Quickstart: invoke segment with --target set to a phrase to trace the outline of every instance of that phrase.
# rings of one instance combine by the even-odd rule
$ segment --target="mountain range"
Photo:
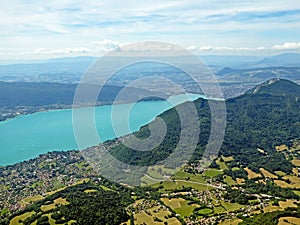
[[[97,59],[97,57],[87,56],[81,56],[79,57],[55,58],[43,61],[37,63],[28,61],[23,63],[9,64],[0,65],[0,80],[5,81],[59,81],[71,83],[78,82],[84,73]],[[286,53],[278,55],[266,57],[256,56],[251,56],[219,55],[201,55],[200,58],[215,71],[220,71],[225,67],[247,69],[271,67],[300,67],[300,54],[292,53]]]

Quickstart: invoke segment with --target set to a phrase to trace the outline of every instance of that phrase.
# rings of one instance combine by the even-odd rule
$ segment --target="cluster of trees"
[[[291,189],[287,188],[282,188],[276,185],[275,185],[273,181],[269,180],[266,181],[266,184],[258,183],[254,182],[256,181],[252,179],[248,180],[247,180],[245,184],[245,188],[252,194],[266,194],[270,195],[274,197],[279,197],[285,199],[300,199],[300,197],[294,193]]]
[[[64,224],[72,220],[77,222],[73,224],[85,225],[86,224],[120,224],[129,220],[130,218],[125,209],[129,204],[133,203],[133,199],[131,197],[131,190],[123,186],[112,183],[106,180],[100,182],[105,182],[110,187],[115,188],[112,190],[103,190],[100,186],[90,182],[70,187],[55,193],[38,202],[35,203],[25,209],[13,214],[5,220],[0,221],[0,224],[9,224],[9,221],[14,217],[34,210],[35,214],[23,221],[23,224],[28,225],[36,221],[38,225],[45,225],[49,224],[49,220],[48,216],[44,216],[45,212],[41,212],[41,206],[47,204],[52,204],[56,198],[65,198],[69,204],[63,205],[59,205],[55,208],[48,211],[45,213],[51,213],[51,218],[55,219],[57,223]],[[138,193],[146,193],[142,188],[137,191]],[[93,192],[85,192],[85,190],[91,190],[89,189],[97,190]]]
[[[224,194],[224,198],[225,198],[231,201],[229,202],[236,203],[234,202],[244,205],[248,204],[249,200],[253,200],[257,198],[253,196],[252,196],[247,193],[242,192],[239,190],[233,189],[230,187],[228,187],[225,196]]]
[[[51,218],[55,220],[57,224],[65,224],[71,221],[77,221],[72,224],[84,225],[87,224],[122,224],[133,218],[126,211],[126,207],[127,207],[134,202],[131,196],[133,192],[137,199],[153,199],[159,201],[160,195],[157,188],[147,187],[139,187],[129,188],[114,182],[112,182],[102,177],[90,179],[89,182],[66,188],[55,193],[27,207],[23,210],[18,211],[12,214],[5,219],[0,220],[0,225],[5,225],[9,224],[10,220],[16,216],[21,215],[25,213],[34,211],[35,214],[21,222],[24,224],[29,225],[36,221],[38,225],[49,225],[49,217],[44,215],[51,213]],[[68,204],[58,206],[45,212],[40,211],[42,205],[54,204],[54,199],[63,198],[67,200]],[[84,192],[87,190],[96,190],[91,192]],[[102,188],[104,185],[107,189],[105,190]]]
[[[244,169],[234,170],[233,171],[230,167],[230,169],[224,171],[224,174],[229,176],[233,178],[235,180],[237,178],[242,178],[246,180],[247,178],[248,180],[247,173]]]
[[[59,207],[59,211],[61,215],[66,221],[75,220],[77,224],[104,224],[120,224],[129,220],[130,218],[126,212],[125,207],[134,201],[128,195],[128,193],[120,192],[119,193],[111,191],[100,191],[95,192],[87,193],[81,191],[69,193],[66,198],[69,204]]]

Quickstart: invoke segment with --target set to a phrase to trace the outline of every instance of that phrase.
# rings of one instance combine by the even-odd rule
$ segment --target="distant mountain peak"
[[[300,86],[297,84],[289,80],[278,78],[273,78],[265,82],[246,92],[246,94],[262,94],[281,95],[287,95],[300,96]]]
[[[267,57],[258,62],[256,66],[272,67],[275,66],[289,66],[298,67],[300,64],[300,54],[296,53],[284,53],[279,55],[268,57]]]
[[[220,72],[219,70],[218,75],[224,75],[232,72],[233,70],[233,69],[229,67],[224,67]]]

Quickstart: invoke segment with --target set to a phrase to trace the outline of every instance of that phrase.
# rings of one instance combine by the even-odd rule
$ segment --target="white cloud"
[[[28,55],[32,55],[30,54],[37,55],[41,54],[44,55],[76,55],[85,54],[83,55],[89,54],[93,55],[96,54],[100,55],[113,50],[120,47],[121,46],[120,42],[111,40],[104,39],[100,41],[92,41],[91,43],[92,45],[88,47],[83,47],[63,48],[52,49],[48,48],[39,48],[35,49],[32,51],[25,51],[21,54]],[[96,48],[93,46],[96,45]]]
[[[274,45],[289,40],[297,40],[300,35],[300,0],[294,0],[285,1],[279,0],[267,0],[258,2],[230,0],[226,1],[214,0],[193,0],[185,1],[179,0],[165,1],[159,0],[147,1],[133,0],[125,1],[117,0],[113,1],[71,0],[34,1],[12,0],[1,5],[0,16],[0,35],[1,39],[0,48],[17,48],[16,54],[22,54],[23,47],[32,52],[34,49],[38,49],[35,54],[62,54],[69,54],[95,52],[107,52],[119,47],[123,43],[127,43],[136,41],[155,40],[170,42],[183,46],[189,46],[188,49],[192,51],[204,51],[208,52],[215,51],[262,51],[299,49],[296,42]],[[120,42],[108,40],[116,38]],[[264,46],[255,48],[250,46]],[[45,48],[42,52],[41,48]]]
[[[110,40],[104,39],[105,40],[97,41],[93,41],[90,43],[98,45],[97,46],[98,51],[108,52],[116,49],[120,47],[121,45],[121,43],[117,41]]]
[[[255,48],[247,47],[236,47],[220,46],[202,46],[200,47],[195,47],[194,50],[205,51],[260,51],[267,50],[270,48],[264,47],[253,47]]]
[[[63,54],[61,55],[68,54],[72,54],[87,53],[91,53],[91,49],[83,47],[78,47],[80,48],[72,48],[54,49],[50,49],[40,48],[36,49],[32,52],[28,52],[27,54],[48,54],[52,55],[52,54],[56,55],[56,54],[58,55]]]
[[[187,48],[189,51],[196,51],[197,49],[198,48],[194,45],[192,45]]]
[[[201,51],[210,51],[214,49],[214,47],[212,46],[204,46],[197,48]]]
[[[274,45],[271,49],[274,50],[299,50],[300,48],[300,42],[285,42],[285,43],[281,45],[279,44]]]

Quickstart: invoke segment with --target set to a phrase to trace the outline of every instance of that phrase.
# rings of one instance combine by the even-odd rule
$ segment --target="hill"
[[[296,81],[299,80],[300,74],[300,68],[298,67],[283,67],[278,66],[274,67],[254,68],[248,69],[238,69],[226,67],[217,73],[217,76],[223,79],[241,81],[249,80],[250,79],[255,81],[256,80],[265,81],[269,79],[275,78],[279,78],[292,80]]]
[[[50,83],[46,82],[0,82],[0,121],[14,117],[20,114],[27,114],[45,110],[69,108],[72,107],[74,96],[76,92],[77,84]],[[145,97],[145,100],[155,100],[158,98],[150,98],[147,96],[166,96],[160,93],[159,93],[137,88],[127,88],[127,94],[120,99],[119,103],[123,103],[134,102]],[[119,86],[105,85],[101,90],[101,92],[98,96],[96,104],[98,105],[103,104],[111,104],[123,87]],[[89,84],[87,84],[82,88],[85,88],[85,94],[93,93],[97,93],[101,86]]]
[[[267,57],[257,62],[256,66],[265,67],[279,66],[292,67],[298,67],[300,64],[300,54],[294,53],[285,53],[283,54],[282,54],[270,57]]]
[[[37,82],[0,82],[0,107],[19,106],[41,106],[57,104],[72,104],[75,92],[76,92],[77,84],[48,83],[44,82],[39,83]],[[106,85],[102,90],[101,95],[99,95],[98,100],[99,102],[108,103],[112,102],[123,87]],[[152,92],[146,90],[134,88],[128,88],[128,99],[124,99],[124,101],[131,101],[135,100],[133,96],[149,96]],[[92,85],[86,84],[86,92],[91,91],[92,92],[100,89],[101,87],[97,85]],[[155,96],[155,93],[152,94]]]
[[[291,81],[283,79],[277,78],[275,78],[263,83],[252,89],[246,92],[246,94],[262,94],[281,95],[289,95],[296,96],[300,97],[300,92],[299,85]]]
[[[263,83],[261,91],[251,94],[248,93],[238,97],[226,100],[227,116],[227,126],[224,141],[221,149],[220,154],[227,156],[233,156],[235,160],[235,164],[245,167],[250,167],[257,172],[262,167],[270,171],[275,171],[280,170],[288,173],[292,173],[292,164],[280,153],[276,152],[275,146],[285,144],[290,147],[293,140],[300,138],[300,128],[299,124],[300,118],[300,103],[298,97],[294,97],[294,92],[299,94],[300,86],[292,82],[284,80],[276,80],[276,82],[270,81],[266,84]],[[165,121],[168,128],[168,131],[162,143],[151,151],[141,152],[131,149],[120,143],[114,143],[111,152],[115,157],[124,162],[134,165],[149,165],[157,163],[161,160],[165,159],[173,150],[179,141],[180,133],[189,128],[180,127],[180,121],[175,109],[173,108],[158,116]],[[207,100],[199,99],[194,102],[198,111],[201,133],[196,150],[190,163],[197,163],[201,157],[207,143],[209,136],[211,119],[209,106]],[[149,135],[149,129],[146,125],[134,134],[138,137],[145,138]],[[264,149],[265,154],[257,151],[258,148]],[[186,108],[185,104],[178,106],[182,109]],[[278,92],[275,91],[276,87],[279,88]]]

